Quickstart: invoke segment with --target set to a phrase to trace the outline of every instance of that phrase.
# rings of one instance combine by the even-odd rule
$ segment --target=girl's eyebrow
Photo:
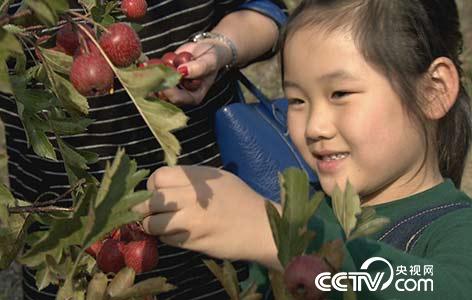
[[[326,82],[337,80],[360,81],[359,80],[359,79],[351,73],[344,70],[337,70],[323,75],[318,78],[318,81],[328,81]]]
[[[337,70],[332,72],[325,74],[322,75],[317,78],[317,81],[322,82],[328,82],[337,80],[352,81],[360,81],[360,79],[351,73],[344,70]],[[298,88],[298,84],[294,82],[288,80],[284,80],[283,83],[283,88],[293,87]]]

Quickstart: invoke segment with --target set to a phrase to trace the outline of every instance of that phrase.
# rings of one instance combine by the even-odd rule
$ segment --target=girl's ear
[[[427,82],[426,87],[426,94],[425,94],[427,101],[425,109],[426,117],[431,120],[437,120],[445,116],[454,104],[459,94],[460,84],[459,75],[457,69],[451,59],[444,57],[439,57],[433,61],[426,75],[425,81]]]

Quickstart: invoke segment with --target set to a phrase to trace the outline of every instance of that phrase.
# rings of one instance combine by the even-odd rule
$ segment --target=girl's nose
[[[312,140],[321,140],[332,139],[336,134],[336,128],[329,111],[318,109],[312,109],[309,116],[307,123],[305,134],[305,138]]]

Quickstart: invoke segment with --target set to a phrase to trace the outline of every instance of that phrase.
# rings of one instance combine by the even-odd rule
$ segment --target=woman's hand
[[[147,184],[148,190],[153,192],[152,198],[136,206],[134,210],[144,215],[143,226],[146,232],[159,236],[162,242],[171,245],[205,253],[211,256],[226,259],[239,259],[256,261],[272,268],[280,267],[277,258],[277,252],[266,213],[265,208],[265,199],[251,189],[237,177],[230,173],[216,168],[193,166],[180,166],[178,167],[163,167],[153,173],[148,180]]]
[[[173,88],[162,91],[165,97],[168,101],[177,105],[199,105],[202,101],[215,80],[217,74],[219,70],[231,61],[231,49],[222,42],[215,40],[208,39],[197,43],[187,43],[178,48],[175,53],[179,53],[185,51],[189,52],[193,54],[194,60],[179,66],[178,70],[184,78],[191,79],[197,79],[201,80],[201,85],[196,91],[190,91],[183,88]]]

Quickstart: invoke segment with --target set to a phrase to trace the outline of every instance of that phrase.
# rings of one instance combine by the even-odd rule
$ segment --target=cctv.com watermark
[[[376,291],[382,291],[393,285],[396,290],[400,292],[425,291],[433,291],[434,287],[433,274],[433,265],[413,265],[407,266],[401,265],[396,267],[395,272],[392,264],[385,259],[380,257],[372,257],[365,261],[360,268],[360,272],[341,272],[334,274],[327,272],[320,273],[315,279],[315,285],[321,291],[329,292],[333,290],[342,291],[348,291],[348,285],[345,281],[349,281],[353,291],[357,292],[365,290]],[[386,271],[371,272],[367,272],[370,265],[375,262],[383,263],[388,266],[382,270]]]

